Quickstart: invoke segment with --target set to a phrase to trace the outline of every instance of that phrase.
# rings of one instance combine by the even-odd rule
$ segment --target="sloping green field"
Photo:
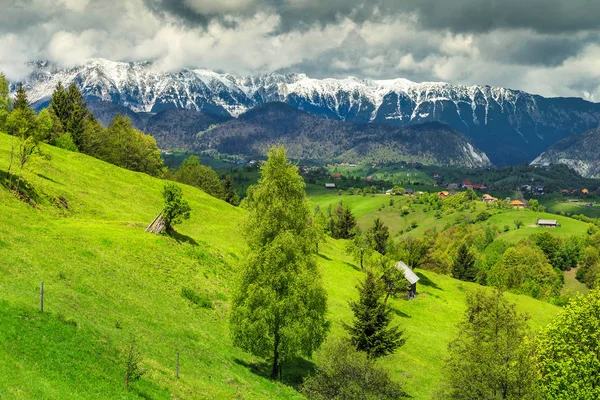
[[[309,371],[310,363],[300,362],[284,367],[285,384],[268,380],[261,361],[233,347],[228,335],[228,314],[233,275],[246,250],[240,227],[245,213],[194,188],[184,186],[184,195],[192,206],[192,218],[176,228],[179,233],[173,238],[148,234],[143,231],[161,209],[163,180],[128,171],[83,155],[45,146],[49,159],[36,158],[23,176],[31,186],[36,207],[21,201],[0,186],[0,398],[35,399],[175,398],[250,399],[301,397],[293,387],[301,375]],[[398,322],[407,333],[407,344],[383,363],[403,382],[416,399],[432,399],[442,378],[441,364],[464,307],[465,292],[476,286],[423,271],[416,301],[392,300]],[[322,246],[319,262],[329,295],[329,307],[333,335],[343,335],[342,321],[351,321],[348,301],[356,295],[355,286],[362,274],[343,253],[344,242],[330,240]],[[146,374],[128,393],[124,388],[123,352],[133,334],[138,338]],[[523,296],[507,295],[532,316],[532,328],[541,328],[559,311],[555,306]],[[0,133],[0,174],[6,175],[12,138]],[[210,307],[194,304],[181,295],[183,287],[194,290]],[[45,285],[45,313],[38,313],[39,282]],[[181,353],[180,380],[174,379],[176,353]]]

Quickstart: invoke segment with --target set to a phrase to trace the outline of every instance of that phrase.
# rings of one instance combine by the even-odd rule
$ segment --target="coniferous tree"
[[[256,356],[271,360],[272,365],[271,376],[275,379],[281,377],[281,363],[300,355],[309,356],[323,343],[329,325],[326,319],[327,297],[314,256],[315,247],[311,211],[306,197],[305,184],[296,166],[288,162],[283,146],[270,149],[266,164],[261,169],[261,176],[257,184],[250,187],[244,205],[248,210],[245,233],[250,251],[245,263],[240,270],[231,305],[231,332],[233,343]]]
[[[354,320],[352,325],[343,324],[350,335],[350,340],[357,350],[366,352],[370,358],[377,358],[391,354],[405,343],[402,332],[398,326],[389,326],[391,322],[393,314],[392,308],[381,300],[384,295],[383,284],[375,275],[371,270],[368,270],[363,282],[357,286],[359,293],[359,297],[358,301],[353,301],[349,303],[354,315]]]
[[[385,226],[382,220],[379,217],[375,219],[372,229],[371,227],[371,233],[374,243],[374,249],[380,253],[380,254],[385,255],[387,250],[387,244],[389,237],[389,227]]]
[[[453,261],[452,270],[452,274],[455,279],[459,279],[464,281],[473,282],[475,281],[477,272],[476,273],[475,261],[474,257],[465,243],[462,243],[458,250],[457,255]]]
[[[29,102],[27,94],[24,87],[22,83],[19,83],[17,87],[15,98],[13,105],[14,109],[20,109],[24,110],[28,108],[29,108]]]
[[[226,175],[223,185],[224,195],[224,199],[226,202],[235,206],[239,205],[239,197],[234,187],[233,182],[230,175]]]
[[[69,111],[68,118],[65,125],[63,121],[63,125],[67,133],[71,134],[73,140],[78,147],[81,145],[83,133],[85,128],[84,122],[89,113],[86,103],[83,100],[83,95],[75,84],[76,83],[71,83],[66,92],[66,98]]]
[[[331,234],[333,238],[340,239],[349,239],[354,237],[356,225],[356,219],[349,208],[350,207],[344,207],[341,201],[335,209],[333,214],[331,218]]]
[[[64,133],[68,125],[70,110],[66,90],[63,85],[61,81],[59,81],[52,95],[49,107],[59,120]]]
[[[10,95],[10,91],[8,82],[4,74],[0,73],[0,131],[4,131],[5,129],[6,120],[11,110],[12,102]]]

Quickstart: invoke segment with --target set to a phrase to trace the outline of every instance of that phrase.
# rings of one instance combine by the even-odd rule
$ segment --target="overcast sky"
[[[183,0],[0,0],[0,68],[12,80],[20,79],[28,72],[24,65],[28,60],[47,59],[64,66],[74,66],[88,59],[99,57],[119,61],[152,61],[162,70],[175,70],[185,67],[213,69],[217,71],[244,74],[278,71],[302,72],[316,78],[353,76],[376,79],[405,78],[416,81],[443,81],[456,84],[486,84],[523,90],[548,96],[576,96],[600,102],[600,1],[595,0]]]

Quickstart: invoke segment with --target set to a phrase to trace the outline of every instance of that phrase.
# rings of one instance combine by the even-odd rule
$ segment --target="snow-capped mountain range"
[[[74,81],[81,89],[86,99],[109,101],[126,107],[136,112],[156,113],[169,108],[181,108],[223,115],[237,116],[255,106],[269,102],[280,101],[320,117],[356,123],[379,123],[405,126],[434,121],[446,123],[462,133],[478,147],[486,152],[496,165],[523,163],[533,159],[549,146],[564,137],[576,134],[598,126],[600,122],[600,105],[575,98],[546,98],[516,90],[483,86],[463,86],[432,82],[416,83],[404,79],[382,80],[370,80],[351,77],[344,79],[313,79],[303,74],[271,74],[251,76],[241,76],[197,69],[186,69],[176,72],[157,72],[151,63],[125,63],[96,59],[80,66],[68,69],[60,69],[47,62],[34,62],[34,71],[25,84],[32,102],[38,107],[43,107],[48,101],[57,83],[61,81],[66,85]]]

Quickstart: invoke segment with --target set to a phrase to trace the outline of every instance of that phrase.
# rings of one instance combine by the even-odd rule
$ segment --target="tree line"
[[[0,74],[0,131],[5,131],[19,140],[13,147],[13,152],[8,170],[10,187],[19,190],[23,168],[32,156],[43,154],[40,145],[45,143],[74,152],[79,152],[127,169],[165,178],[198,187],[210,195],[234,205],[239,204],[239,199],[230,176],[220,179],[216,172],[207,166],[201,165],[198,156],[190,156],[176,171],[170,171],[165,168],[155,139],[134,127],[130,119],[125,115],[117,114],[108,127],[104,127],[87,107],[82,94],[74,82],[65,88],[59,81],[53,93],[48,107],[36,114],[29,104],[26,90],[22,84],[18,84],[14,101],[10,96],[9,85],[4,75]],[[12,174],[14,169],[18,169],[18,175],[13,183]]]

